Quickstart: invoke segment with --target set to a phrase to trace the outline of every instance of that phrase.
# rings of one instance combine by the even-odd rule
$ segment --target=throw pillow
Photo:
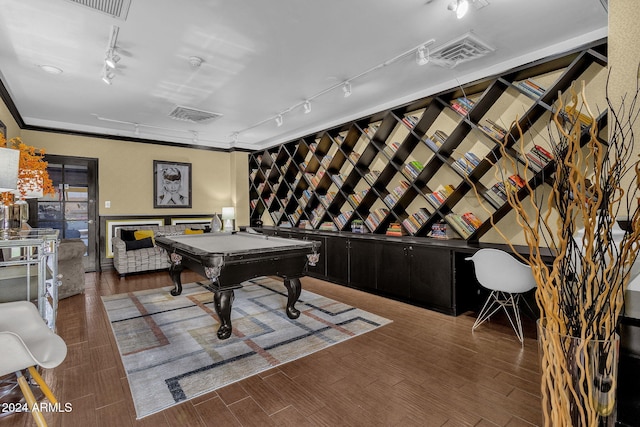
[[[154,238],[154,234],[153,230],[138,230],[134,233],[136,241],[137,240],[143,239],[145,238],[149,238],[153,239]]]
[[[120,229],[120,238],[124,241],[129,241],[136,240],[134,233],[138,230],[134,230]]]
[[[204,230],[200,229],[191,229],[187,228],[186,230],[185,228],[185,234],[189,235],[194,234],[203,234],[204,232]]]
[[[134,250],[146,248],[152,248],[155,246],[151,237],[146,237],[148,238],[137,239],[139,240],[124,241],[125,243],[126,249],[127,251],[132,250]]]

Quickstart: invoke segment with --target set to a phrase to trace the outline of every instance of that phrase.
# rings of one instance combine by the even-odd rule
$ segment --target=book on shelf
[[[388,214],[389,210],[385,208],[378,208],[371,212],[370,213],[365,221],[365,225],[366,224],[370,231],[374,232],[378,228],[380,224]]]
[[[378,178],[381,172],[377,170],[373,170],[373,171],[368,172],[364,177],[367,182],[371,185],[373,186]]]
[[[391,158],[394,156],[400,145],[400,143],[396,142],[390,142],[392,143],[386,145],[383,151],[387,156],[387,157]]]
[[[431,231],[426,236],[437,239],[448,239],[450,236],[447,225],[446,221],[441,220],[431,226]]]
[[[361,154],[355,151],[354,151],[350,153],[348,157],[353,164],[357,163],[360,158]]]
[[[485,118],[479,125],[480,129],[486,134],[493,139],[499,141],[503,141],[508,131],[493,121],[487,118]]]
[[[334,158],[330,155],[325,155],[322,160],[321,163],[322,166],[326,169],[328,169],[330,164],[333,159]]]
[[[334,218],[334,221],[339,229],[343,229],[344,228],[351,217],[353,213],[352,209],[347,211],[341,212],[338,216]]]
[[[508,177],[504,184],[506,189],[509,191],[517,192],[518,191],[526,185],[526,181],[523,178],[516,174],[513,174]]]
[[[430,216],[428,212],[425,208],[421,208],[414,213],[408,216],[402,223],[406,230],[412,234],[416,234],[428,220]]]
[[[445,185],[439,185],[433,192],[425,194],[425,196],[432,205],[437,208],[454,192],[455,188],[452,185],[449,184]]]
[[[410,115],[403,117],[402,121],[409,129],[413,129],[417,123],[419,119],[417,116],[408,116]]]
[[[375,124],[371,124],[364,130],[367,135],[369,138],[373,138],[373,137],[379,126]]]
[[[286,220],[284,220],[280,222],[279,227],[287,228],[291,228],[292,226],[291,222]]]
[[[400,223],[396,222],[391,222],[393,223],[390,223],[387,229],[385,234],[388,236],[402,236],[407,234],[403,228],[402,227]]]
[[[405,165],[403,169],[405,176],[414,180],[415,180],[423,169],[425,167],[418,161],[414,160],[409,162]]]
[[[545,89],[532,79],[526,79],[516,83],[516,86],[520,88],[520,89],[536,98],[541,97],[545,93],[546,89]]]
[[[320,230],[327,231],[338,231],[337,227],[331,222],[329,221],[325,221],[327,222],[322,222],[319,228]]]
[[[473,171],[474,167],[465,157],[454,160],[451,164],[451,166],[461,174],[464,176],[468,175]]]
[[[311,152],[315,152],[317,148],[317,146],[318,144],[314,142],[314,143],[309,144],[309,149]]]
[[[465,97],[460,97],[450,102],[450,105],[455,111],[464,116],[468,115],[469,110],[471,110],[476,103]]]
[[[454,229],[460,236],[466,239],[470,237],[475,231],[477,227],[473,226],[469,218],[475,218],[472,213],[466,213],[463,215],[456,214],[452,212],[445,216],[445,219]],[[467,214],[467,217],[463,216]]]

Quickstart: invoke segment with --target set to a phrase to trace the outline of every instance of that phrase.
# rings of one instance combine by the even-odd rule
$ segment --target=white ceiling
[[[125,20],[115,18],[68,0],[0,0],[0,77],[26,126],[227,148],[255,149],[267,147],[475,80],[607,37],[607,14],[603,0],[478,0],[462,20],[446,8],[452,0],[225,0],[132,0]],[[469,32],[496,49],[482,58],[460,64],[451,70],[432,63],[419,67],[415,60],[414,48],[434,38],[430,51]],[[101,82],[101,74],[112,25],[119,26],[117,45],[121,58],[111,86]],[[221,118],[205,123],[180,122],[167,116],[177,105],[222,114]],[[345,99],[340,84],[369,70],[373,70],[351,81],[353,94]],[[47,74],[39,66],[50,65],[64,70],[61,74]],[[195,55],[205,60],[200,67],[191,67],[188,58]],[[304,115],[301,103],[312,97],[310,113]],[[283,126],[277,127],[274,118],[282,112]],[[386,62],[406,52],[403,56],[383,67]]]

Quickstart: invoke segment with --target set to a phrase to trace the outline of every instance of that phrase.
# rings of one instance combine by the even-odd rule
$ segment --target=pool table
[[[214,308],[220,319],[220,326],[217,332],[218,339],[228,339],[232,332],[231,317],[232,304],[234,297],[234,289],[241,287],[244,281],[261,276],[276,275],[282,277],[288,292],[286,311],[287,316],[292,319],[299,318],[300,312],[295,307],[301,291],[300,277],[305,275],[306,265],[315,265],[319,256],[318,249],[320,242],[284,238],[244,232],[232,233],[212,233],[155,237],[155,241],[158,246],[164,248],[169,254],[171,262],[169,273],[175,287],[170,293],[175,296],[182,293],[181,273],[185,267],[211,280],[211,284],[207,288],[214,293]]]

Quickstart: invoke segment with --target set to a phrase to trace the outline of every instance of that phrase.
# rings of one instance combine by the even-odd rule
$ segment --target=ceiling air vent
[[[122,20],[126,20],[131,1],[132,0],[66,0],[73,3],[90,8],[91,9]]]
[[[177,106],[169,115],[173,119],[195,123],[202,123],[206,122],[222,117],[222,114],[209,112],[186,107],[181,106]]]
[[[479,58],[495,50],[472,33],[467,33],[461,37],[445,44],[439,47],[430,53],[430,58],[436,64],[450,68],[454,68],[458,64]]]

